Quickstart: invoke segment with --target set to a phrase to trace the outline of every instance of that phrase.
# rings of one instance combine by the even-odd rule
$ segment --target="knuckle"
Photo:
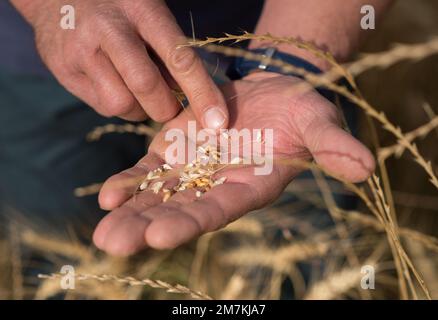
[[[199,63],[200,59],[194,50],[186,47],[180,48],[175,48],[170,51],[169,55],[168,62],[171,68],[177,72],[183,74],[191,72]]]
[[[95,12],[93,19],[93,24],[94,28],[100,31],[107,30],[111,28],[112,30],[112,25],[109,17],[110,13],[105,9],[100,9]]]
[[[103,107],[107,110],[107,115],[110,116],[114,116],[119,117],[128,114],[134,108],[135,100],[132,96],[132,95],[127,94],[123,95],[118,94],[114,94],[108,100]]]
[[[97,32],[101,38],[106,39],[118,35],[118,31],[121,26],[127,25],[126,18],[123,13],[118,7],[114,5],[99,5],[93,15],[92,19],[88,20],[91,25],[87,26],[89,36],[91,36]]]
[[[177,109],[172,106],[171,101],[170,104],[167,104],[161,108],[154,108],[153,110],[153,114],[151,114],[151,117],[156,121],[160,123],[162,123],[166,122],[170,120],[176,115]]]
[[[173,113],[170,112],[166,109],[168,108],[163,108],[163,110],[162,111],[158,111],[156,115],[155,113],[153,119],[157,122],[162,123],[166,122],[171,119],[173,118]]]
[[[128,15],[135,24],[144,23],[148,25],[153,25],[160,26],[167,21],[171,17],[168,10],[166,5],[161,1],[150,1],[146,4],[144,0],[129,0],[125,7],[125,11],[126,11]]]
[[[195,88],[192,88],[189,96],[189,100],[194,107],[201,107],[206,108],[211,105],[217,105],[218,103],[217,99],[212,98],[215,96],[209,91],[204,88],[197,87],[193,87]]]
[[[112,4],[108,2],[104,2],[96,5],[94,12],[93,19],[97,24],[97,25],[104,26],[108,26],[108,22],[109,23],[115,19],[120,17],[120,16],[122,12],[120,8],[117,4]]]
[[[62,59],[66,62],[65,63],[75,68],[80,68],[78,69],[87,68],[92,54],[92,51],[87,48],[88,47],[83,46],[69,45],[65,45],[64,47]]]
[[[143,73],[138,71],[134,71],[127,74],[126,80],[129,86],[133,93],[143,96],[149,96],[157,92],[158,87],[160,83],[159,75],[155,72],[152,71]]]

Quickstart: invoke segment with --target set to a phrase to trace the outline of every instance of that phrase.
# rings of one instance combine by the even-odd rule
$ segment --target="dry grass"
[[[286,71],[301,74],[313,86],[323,85],[354,102],[361,112],[363,137],[374,150],[379,166],[375,174],[363,185],[351,184],[337,177],[327,178],[329,174],[312,163],[291,162],[291,165],[303,166],[313,172],[315,180],[294,181],[286,190],[284,196],[294,196],[298,200],[288,204],[279,201],[264,209],[250,214],[219,231],[205,235],[196,241],[173,251],[159,252],[148,251],[129,259],[115,259],[104,255],[85,243],[71,238],[63,239],[37,233],[13,224],[0,240],[0,271],[0,297],[5,298],[31,298],[44,299],[50,297],[112,299],[169,298],[176,294],[194,298],[244,299],[289,297],[292,292],[297,299],[335,299],[350,298],[373,299],[390,298],[413,299],[438,299],[438,222],[436,218],[438,194],[436,135],[438,123],[435,113],[438,103],[436,67],[438,59],[437,18],[433,16],[427,24],[422,17],[427,12],[438,12],[438,5],[425,1],[417,1],[418,17],[413,20],[411,7],[402,0],[394,9],[382,31],[371,38],[366,46],[372,53],[360,56],[352,63],[340,66],[329,54],[296,39],[246,33],[202,40],[192,40],[188,45],[201,46],[210,51],[257,60],[265,58],[237,48],[217,45],[227,41],[258,40],[287,43],[309,51],[329,62],[333,69],[321,76],[312,74],[279,61],[270,62]],[[91,140],[99,139],[103,134],[122,133],[155,136],[155,128],[127,124],[121,126],[111,125],[96,129],[87,137]],[[54,280],[63,264],[74,264],[78,281],[76,290],[66,292],[60,289],[59,282]],[[310,224],[298,214],[310,206],[325,210],[331,223],[323,228]],[[372,264],[377,269],[375,290],[363,290],[360,286],[362,266]],[[355,195],[361,202],[356,211],[339,208],[335,198],[336,194]],[[84,196],[98,192],[101,183],[75,190],[77,196]],[[405,21],[418,28],[424,37],[401,32]],[[344,76],[354,89],[352,93],[334,81]],[[49,263],[28,259],[28,251],[34,252]],[[27,270],[31,268],[45,274],[39,280]],[[378,43],[405,42],[387,49]],[[310,281],[306,281],[303,268],[310,274]],[[409,77],[416,79],[419,84],[408,81]],[[433,205],[425,206],[426,197]]]

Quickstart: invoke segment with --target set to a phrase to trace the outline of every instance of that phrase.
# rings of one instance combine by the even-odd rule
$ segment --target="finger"
[[[125,256],[130,255],[140,250],[145,247],[145,243],[144,234],[153,216],[144,216],[139,213],[150,207],[155,206],[162,202],[162,196],[149,191],[144,191],[128,201],[123,206],[116,209],[103,218],[99,223],[93,235],[93,241],[98,248],[112,255],[119,256]]]
[[[175,98],[172,94],[170,89],[161,75],[159,70],[149,57],[143,42],[132,30],[114,30],[102,40],[102,48],[107,54],[123,79],[129,89],[149,116],[156,121],[160,122],[164,122],[174,117],[180,111],[180,106]]]
[[[136,165],[109,178],[102,187],[99,194],[99,203],[102,209],[107,210],[112,210],[119,206],[133,196],[141,183],[144,179],[149,171],[151,171],[159,167],[163,162],[160,157],[159,157],[153,153],[149,153],[139,161]]]
[[[303,136],[303,140],[305,145],[310,152],[317,163],[328,172],[347,180],[351,182],[360,182],[365,180],[371,175],[375,168],[375,163],[374,158],[370,151],[359,141],[338,126],[335,122],[325,118],[319,117],[308,126]]]
[[[75,72],[69,73],[68,76],[57,79],[68,91],[91,107],[95,109],[99,108],[99,99],[94,88],[94,84],[84,72],[75,69]]]
[[[146,231],[145,239],[148,246],[158,249],[170,249],[178,246],[203,233],[217,229],[221,227],[252,209],[254,202],[254,194],[248,185],[240,183],[229,183],[225,185],[218,186],[201,196],[201,198],[193,197],[194,191],[186,192],[184,196],[178,194],[178,198],[172,199],[165,203],[147,210],[144,214],[155,216]]]
[[[178,246],[201,234],[221,228],[245,214],[253,210],[260,208],[278,197],[291,178],[292,170],[286,166],[276,166],[271,174],[263,176],[254,176],[254,167],[249,167],[226,170],[222,174],[227,177],[226,183],[215,187],[198,198],[193,190],[174,195],[167,203],[148,209],[144,214],[151,214],[155,217],[147,228],[145,238],[148,246],[158,249],[170,249]]]
[[[96,246],[113,255],[127,255],[132,254],[148,246],[158,249],[166,249],[173,248],[203,233],[217,229],[250,211],[259,208],[278,196],[290,178],[290,168],[285,167],[277,167],[269,176],[254,176],[251,168],[242,168],[224,171],[229,180],[225,185],[218,186],[198,198],[193,190],[189,190],[175,194],[168,202],[162,204],[162,196],[146,191],[141,193],[110,213],[99,223],[93,238]],[[244,183],[240,182],[243,178]]]
[[[95,110],[105,116],[117,116],[132,121],[141,121],[146,119],[146,115],[136,100],[126,86],[111,62],[102,52],[97,52],[92,59],[85,61],[82,66],[84,71],[93,83],[93,87],[95,90],[98,97],[98,105]]]
[[[141,35],[153,48],[161,58],[172,76],[179,85],[187,97],[198,121],[206,128],[210,128],[215,130],[227,127],[229,115],[223,95],[207,72],[201,59],[191,47],[180,47],[178,46],[187,42],[182,31],[177,24],[175,19],[169,9],[164,4],[152,14],[145,14],[143,19],[138,23],[138,30]],[[156,28],[149,28],[152,24]]]

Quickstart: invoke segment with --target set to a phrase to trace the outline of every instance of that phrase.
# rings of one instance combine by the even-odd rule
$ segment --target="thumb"
[[[216,130],[228,127],[229,115],[225,99],[213,79],[209,74],[205,65],[201,58],[193,48],[186,46],[186,38],[169,8],[166,6],[164,1],[156,1],[161,4],[154,14],[146,14],[151,17],[148,24],[147,18],[143,23],[138,23],[137,27],[141,36],[155,51],[158,56],[163,62],[170,74],[178,85],[186,95],[196,118],[202,125],[205,128]],[[152,23],[155,28],[149,28]]]
[[[363,144],[341,128],[331,120],[319,118],[311,123],[306,130],[304,136],[304,143],[318,165],[328,172],[353,183],[364,181],[371,175],[375,168],[375,161],[373,156],[369,150]]]

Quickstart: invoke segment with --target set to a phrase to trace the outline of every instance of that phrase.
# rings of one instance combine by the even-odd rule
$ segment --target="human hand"
[[[49,68],[64,87],[105,116],[116,116],[129,120],[137,121],[144,120],[147,115],[159,122],[167,121],[177,115],[181,107],[170,90],[176,84],[182,89],[192,106],[196,119],[206,128],[222,128],[228,125],[228,113],[223,96],[208,74],[197,54],[189,47],[177,47],[185,42],[185,37],[172,14],[163,0],[73,0],[68,2],[74,8],[77,21],[75,30],[64,30],[59,26],[60,12],[63,2],[56,0],[12,0],[12,2],[31,24],[35,31],[37,48],[42,58]]]
[[[168,144],[164,138],[166,131],[172,128],[180,128],[186,130],[188,121],[194,119],[193,114],[188,110],[166,124],[162,131],[155,137],[146,156],[135,166],[108,179],[102,188],[99,197],[101,207],[111,211],[98,225],[94,234],[94,241],[97,247],[111,254],[118,255],[130,255],[146,247],[161,249],[173,248],[195,237],[222,227],[250,211],[263,207],[277,198],[288,184],[302,169],[274,159],[307,160],[312,158],[325,170],[352,182],[358,182],[367,178],[372,172],[375,166],[373,157],[364,145],[340,128],[340,123],[336,107],[299,79],[267,72],[250,74],[244,80],[232,82],[223,87],[224,94],[228,101],[230,116],[230,127],[237,129],[273,129],[274,134],[273,145],[274,162],[272,174],[260,176],[254,175],[253,166],[242,166],[221,170],[218,175],[227,177],[225,184],[216,186],[197,199],[194,189],[176,193],[164,204],[161,195],[148,191],[144,191],[132,197],[138,185],[127,186],[121,182],[142,176],[164,163],[163,156]]]

